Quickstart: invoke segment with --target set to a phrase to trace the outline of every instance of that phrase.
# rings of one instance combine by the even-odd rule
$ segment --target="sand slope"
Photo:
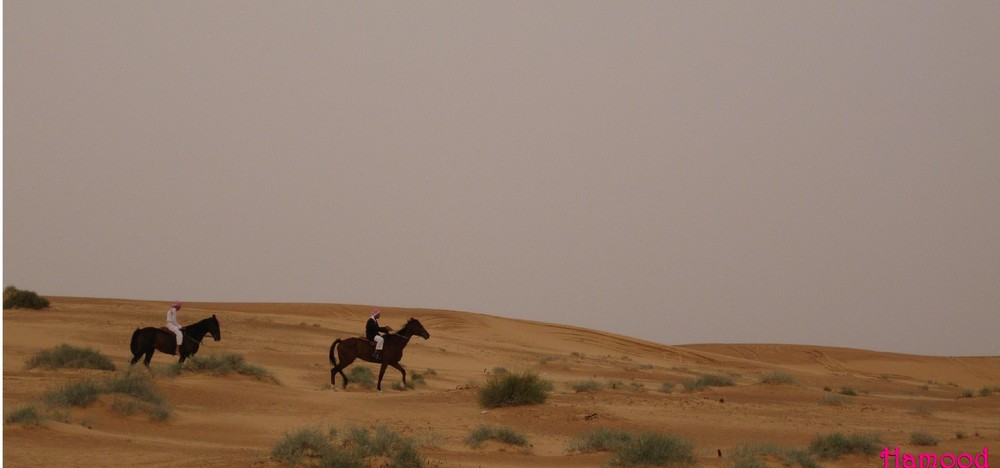
[[[876,432],[905,452],[981,452],[985,446],[1000,451],[1000,392],[987,397],[957,398],[964,390],[1000,385],[1000,357],[930,357],[800,345],[719,344],[667,346],[591,330],[453,311],[383,308],[382,323],[398,328],[411,316],[420,319],[431,335],[430,340],[415,338],[406,349],[403,364],[410,370],[426,374],[426,383],[406,392],[391,389],[401,375],[390,367],[381,394],[355,386],[330,388],[327,354],[333,339],[359,336],[371,307],[350,305],[189,303],[182,310],[181,321],[188,324],[216,313],[221,323],[222,341],[206,341],[199,355],[237,353],[279,378],[280,385],[246,376],[184,373],[176,377],[157,375],[156,384],[173,410],[167,422],[153,422],[142,412],[127,417],[113,411],[107,395],[89,407],[69,410],[63,422],[48,420],[42,427],[4,426],[3,462],[5,466],[177,466],[281,466],[268,455],[284,433],[306,427],[371,427],[381,423],[423,443],[421,454],[440,466],[596,466],[608,461],[609,453],[567,454],[565,446],[573,438],[598,426],[681,435],[694,443],[700,466],[732,466],[728,453],[747,442],[768,442],[805,447],[817,433]],[[44,311],[6,310],[3,317],[3,411],[38,403],[45,393],[63,383],[111,375],[107,371],[25,369],[25,360],[41,350],[64,344],[94,348],[112,359],[122,373],[128,366],[129,340],[135,327],[161,325],[166,302],[78,298],[50,298],[52,306]],[[497,368],[537,371],[555,387],[547,403],[535,406],[485,410],[476,403],[477,387]],[[462,441],[481,424],[508,425],[532,441],[529,451],[492,442],[473,450]],[[738,385],[685,393],[679,383],[706,373],[730,376]],[[593,379],[616,387],[576,394],[566,383]],[[936,447],[909,446],[909,434],[916,430],[931,433],[941,441]],[[882,466],[879,458],[854,456],[824,466]],[[776,371],[793,376],[794,384],[772,385],[759,383],[760,377]],[[859,393],[837,406],[820,402],[846,386]],[[153,369],[164,369],[176,359],[159,353],[153,357]],[[659,391],[664,383],[675,384],[670,394]]]

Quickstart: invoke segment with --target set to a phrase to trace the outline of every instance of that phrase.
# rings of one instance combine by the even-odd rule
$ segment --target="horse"
[[[174,333],[164,328],[147,327],[136,329],[132,336],[130,346],[131,351],[134,356],[130,363],[130,368],[145,354],[144,364],[148,369],[154,349],[166,354],[176,355],[176,337]],[[219,341],[221,337],[219,322],[214,314],[210,317],[190,325],[184,326],[182,330],[184,336],[181,346],[179,363],[183,363],[187,357],[192,356],[198,351],[200,344],[206,333],[211,334],[215,341]]]
[[[404,386],[406,382],[406,371],[399,363],[402,357],[403,351],[412,336],[420,336],[428,340],[430,336],[418,320],[411,317],[397,333],[384,335],[384,344],[380,360],[376,360],[371,356],[375,345],[364,337],[349,338],[344,340],[336,339],[331,346],[329,352],[329,359],[332,366],[331,373],[331,386],[335,386],[335,377],[338,371],[343,378],[343,387],[347,388],[348,380],[342,369],[347,367],[356,359],[381,364],[376,390],[381,392],[381,385],[387,366],[391,366],[401,372]],[[340,358],[340,363],[338,364],[335,354]]]

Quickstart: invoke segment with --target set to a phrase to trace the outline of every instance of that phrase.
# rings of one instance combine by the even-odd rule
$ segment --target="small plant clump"
[[[933,446],[938,445],[938,439],[927,433],[919,431],[911,432],[910,439],[910,443],[914,445],[921,446]]]
[[[47,308],[50,304],[48,300],[43,297],[38,296],[36,292],[25,290],[20,290],[13,286],[8,286],[4,289],[3,298],[3,309],[14,309],[18,308],[33,309],[37,310]]]
[[[202,372],[221,375],[233,373],[250,376],[262,380],[279,383],[277,379],[265,369],[259,366],[248,363],[241,354],[231,353],[224,353],[222,354],[215,354],[203,357],[199,356],[193,356],[189,358],[183,366],[184,369],[196,372]],[[182,366],[176,363],[178,373]]]
[[[33,405],[27,405],[14,410],[6,414],[4,418],[4,424],[20,424],[26,426],[39,426],[44,418],[37,408]]]
[[[765,384],[793,384],[797,381],[790,375],[786,373],[778,372],[774,373],[765,375],[760,378],[760,383]]]
[[[866,455],[875,455],[883,444],[880,436],[873,434],[857,434],[845,435],[841,433],[833,433],[826,435],[817,435],[810,445],[810,451],[822,459],[837,459],[844,455],[855,453]]]
[[[479,391],[478,399],[481,406],[491,408],[527,405],[544,403],[547,399],[548,392],[552,390],[552,383],[542,379],[534,372],[527,371],[490,375],[485,385]]]
[[[474,448],[478,448],[487,440],[492,440],[515,446],[524,447],[528,445],[528,441],[526,437],[510,428],[506,427],[499,427],[483,425],[475,429],[465,440],[466,444]]]
[[[603,387],[601,383],[595,380],[591,379],[591,380],[578,381],[574,381],[566,382],[568,386],[578,393],[587,392],[594,392],[599,390]]]
[[[26,361],[26,368],[30,369],[40,367],[51,369],[68,368],[81,369],[116,370],[111,360],[96,350],[89,348],[80,348],[63,344],[54,348],[40,351]]]
[[[296,466],[303,464],[308,466],[335,467],[356,467],[360,468],[370,466],[370,457],[383,457],[388,459],[388,466],[410,468],[416,468],[424,465],[423,457],[418,453],[415,442],[381,426],[376,426],[373,431],[361,428],[351,428],[343,437],[337,438],[337,429],[331,429],[325,433],[317,428],[303,428],[287,434],[273,446],[271,453],[271,458]]]
[[[699,390],[708,387],[719,387],[734,386],[735,382],[731,378],[723,376],[711,374],[703,374],[701,377],[695,380],[686,380],[682,382],[682,385],[686,391],[691,392]]]

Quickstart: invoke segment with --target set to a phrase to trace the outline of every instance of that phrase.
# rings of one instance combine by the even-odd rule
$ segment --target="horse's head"
[[[400,332],[407,332],[410,336],[414,336],[414,335],[423,337],[425,339],[429,339],[430,335],[418,320],[414,318],[410,318],[404,326]]]
[[[206,320],[208,331],[213,337],[215,341],[221,340],[221,332],[219,323],[215,315],[213,313],[212,317]]]

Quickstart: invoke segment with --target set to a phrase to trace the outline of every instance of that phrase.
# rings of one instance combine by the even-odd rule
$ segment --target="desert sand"
[[[463,312],[382,307],[381,323],[399,329],[410,316],[421,320],[431,339],[414,338],[406,349],[402,365],[425,376],[425,383],[405,392],[390,387],[401,379],[399,372],[388,368],[381,393],[355,385],[330,387],[328,351],[334,339],[358,336],[373,306],[318,304],[185,303],[180,322],[191,323],[215,314],[221,323],[222,341],[205,340],[198,356],[234,352],[273,374],[279,383],[246,376],[182,372],[174,378],[161,372],[177,359],[157,352],[151,359],[155,384],[172,410],[169,419],[157,423],[141,412],[127,416],[112,410],[107,395],[88,407],[71,409],[63,421],[47,420],[40,426],[4,424],[3,466],[283,466],[269,456],[272,448],[286,433],[307,427],[370,428],[381,424],[422,443],[420,451],[430,466],[599,466],[611,458],[609,453],[569,454],[565,445],[575,437],[599,427],[680,435],[694,444],[698,466],[733,466],[729,456],[736,447],[756,441],[805,448],[817,434],[874,432],[905,453],[981,453],[985,447],[1000,452],[1000,393],[979,397],[980,388],[1000,386],[1000,357],[934,357],[804,345],[720,344],[669,346],[593,330]],[[154,301],[54,297],[48,310],[3,310],[3,402],[5,414],[24,405],[37,404],[45,393],[63,383],[128,371],[130,336],[137,327],[160,326],[169,303]],[[477,402],[478,387],[498,368],[535,371],[554,385],[547,402],[539,405],[484,410]],[[64,344],[95,349],[114,361],[116,371],[26,368],[25,361],[38,352]],[[463,443],[472,430],[484,424],[508,426],[529,438],[528,449],[492,442],[475,449]],[[680,383],[707,373],[729,376],[737,385],[686,392]],[[879,457],[853,455],[822,466],[883,466]],[[618,383],[592,392],[575,392],[567,383],[591,380]],[[920,430],[941,440],[938,446],[919,447],[909,444],[910,433]],[[778,372],[794,377],[793,383],[761,384],[760,377]],[[857,391],[838,405],[822,402],[845,386]],[[973,398],[959,398],[966,388],[977,393]],[[669,394],[660,390],[664,383],[675,384]],[[992,464],[1000,467],[1000,458],[991,453]],[[139,364],[132,372],[149,372]]]

